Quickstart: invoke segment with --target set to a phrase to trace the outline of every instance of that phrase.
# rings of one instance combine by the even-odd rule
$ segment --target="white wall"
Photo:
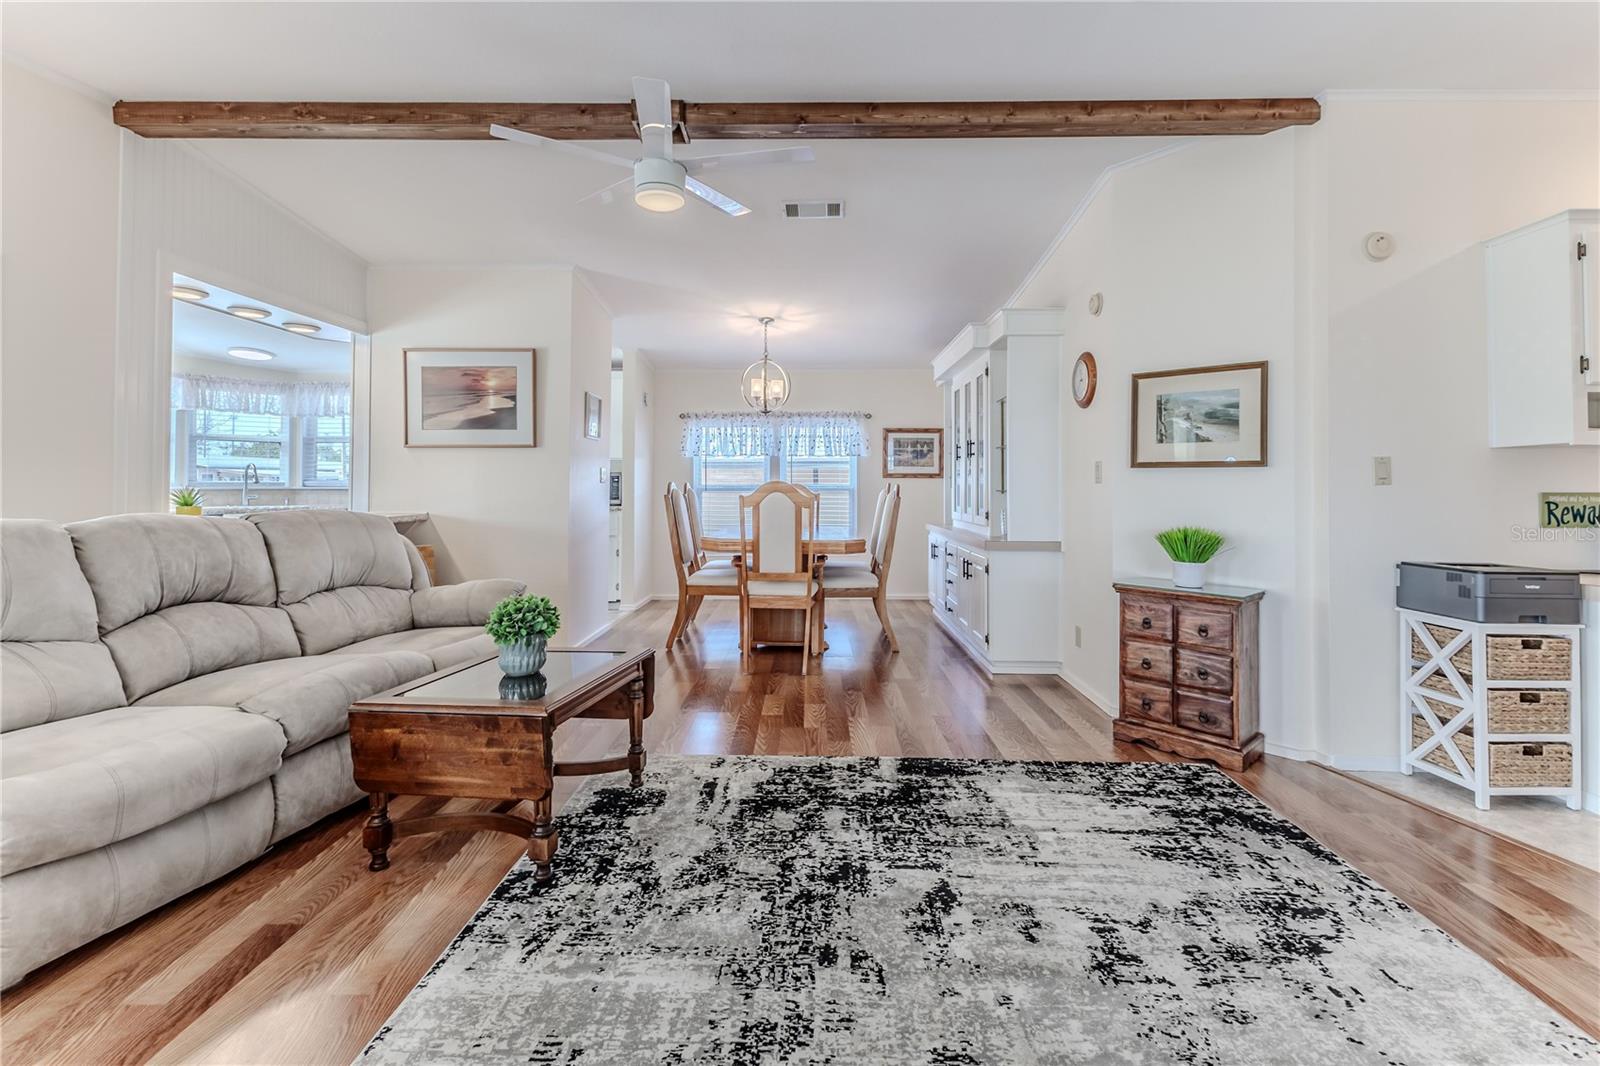
[[[550,596],[562,610],[564,625],[558,641],[579,641],[603,623],[606,602],[605,531],[606,487],[598,483],[595,471],[606,463],[605,441],[582,441],[581,391],[605,386],[610,348],[608,319],[575,282],[570,268],[480,268],[373,267],[366,298],[372,331],[371,422],[371,507],[376,510],[426,510],[432,525],[412,537],[438,546],[441,582],[497,575],[525,580],[531,592]],[[527,347],[536,349],[536,447],[482,449],[405,447],[403,349],[409,347]],[[598,527],[598,556],[572,540]]]
[[[0,65],[0,185],[4,186],[0,275],[0,323],[0,515],[77,521],[113,510],[113,388],[116,342],[118,132],[109,120],[109,107],[6,61]],[[39,442],[49,440],[50,463],[41,463]],[[62,412],[71,412],[70,432],[62,432]]]
[[[882,432],[885,427],[928,427],[942,424],[940,393],[926,370],[822,370],[796,369],[791,371],[792,394],[786,408],[795,411],[839,409],[860,410],[873,415],[867,426],[870,453],[858,460],[858,520],[862,536],[871,522],[872,505],[882,486]],[[648,492],[652,517],[651,559],[656,596],[677,597],[662,497],[667,481],[691,482],[693,461],[682,455],[680,412],[731,409],[730,402],[737,402],[737,369],[679,370],[656,369],[651,405],[655,410],[654,476]],[[903,492],[890,578],[890,595],[925,598],[927,583],[925,563],[926,524],[940,521],[942,483],[936,479],[894,479]]]
[[[568,531],[569,578],[566,604],[562,604],[566,638],[575,641],[587,638],[608,623],[607,606],[610,599],[609,482],[611,420],[605,417],[605,405],[609,404],[612,344],[610,315],[585,281],[575,272],[572,298],[569,408],[572,412]],[[603,400],[599,440],[584,437],[584,395],[586,391]]]
[[[621,548],[622,554],[622,607],[632,608],[650,599],[653,589],[655,513],[662,510],[655,471],[655,415],[656,405],[654,368],[644,353],[631,350],[623,354],[623,397],[621,407],[624,463]]]
[[[1541,541],[1518,538],[1517,529],[1535,526],[1540,491],[1600,491],[1600,454],[1592,447],[1489,449],[1483,258],[1479,242],[1561,210],[1600,207],[1600,106],[1592,101],[1334,101],[1323,111],[1328,148],[1330,668],[1325,748],[1346,766],[1392,769],[1398,757],[1392,567],[1402,559],[1484,561],[1554,567],[1600,567],[1600,544],[1577,540]],[[1369,262],[1360,251],[1366,232],[1392,231],[1398,251],[1384,263]],[[1372,485],[1372,458],[1393,457],[1393,487]]]

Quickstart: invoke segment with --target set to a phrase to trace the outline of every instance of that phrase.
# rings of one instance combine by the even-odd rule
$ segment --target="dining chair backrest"
[[[788,577],[809,576],[809,571],[804,565],[804,542],[806,537],[814,535],[818,497],[805,488],[781,481],[771,481],[761,486],[753,493],[739,497],[742,550],[749,577]]]
[[[894,486],[887,485],[877,494],[873,519],[866,538],[867,552],[870,558],[874,555],[875,546],[882,523],[888,499]]]
[[[690,544],[697,565],[704,566],[707,559],[703,543],[703,532],[697,497],[691,485],[685,482],[682,490],[688,514],[691,539]]]
[[[669,483],[666,498],[667,517],[675,564],[681,568],[693,568],[696,562],[689,516],[682,488],[675,483]]]
[[[886,577],[889,564],[892,554],[900,504],[900,491],[897,485],[886,490],[887,497],[877,532],[869,546],[874,568],[881,577]]]

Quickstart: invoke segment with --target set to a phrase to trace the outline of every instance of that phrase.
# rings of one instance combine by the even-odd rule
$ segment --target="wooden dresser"
[[[1258,605],[1262,590],[1212,585],[1196,590],[1178,588],[1165,579],[1115,582],[1120,598],[1120,713],[1113,730],[1115,740],[1146,743],[1184,757],[1208,759],[1227,769],[1242,770],[1261,756],[1265,741],[1259,730],[1258,676],[1259,672]]]

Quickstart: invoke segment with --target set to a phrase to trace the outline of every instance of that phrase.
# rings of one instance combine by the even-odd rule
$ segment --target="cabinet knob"
[[[1152,628],[1152,619],[1148,617],[1143,617],[1140,624],[1141,628],[1147,630]]]
[[[1196,675],[1198,679],[1205,680],[1210,676],[1208,669],[1201,667],[1196,670]]]
[[[1146,670],[1151,669],[1152,664],[1150,659],[1147,657],[1141,659],[1140,667]]]
[[[1197,717],[1203,723],[1213,725],[1217,723],[1216,718],[1207,712],[1203,711],[1199,711]]]
[[[1151,709],[1152,705],[1152,701],[1148,698],[1141,698],[1141,709],[1147,711]]]
[[[1204,637],[1209,636],[1210,630],[1209,625],[1202,623],[1197,628],[1198,635]]]

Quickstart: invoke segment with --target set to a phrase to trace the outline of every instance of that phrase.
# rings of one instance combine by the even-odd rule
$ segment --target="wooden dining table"
[[[795,611],[758,610],[753,612],[752,624],[758,641],[771,639],[792,642],[799,634],[799,625],[803,625],[803,613],[797,620]],[[818,553],[827,556],[860,555],[867,553],[866,537],[820,535],[815,538],[806,537],[802,542],[802,553],[808,561]],[[701,537],[701,547],[708,552],[740,553],[743,549],[741,537],[706,535]],[[823,595],[818,607],[825,615],[826,589],[825,584]],[[828,646],[825,638],[820,649],[825,652]]]

